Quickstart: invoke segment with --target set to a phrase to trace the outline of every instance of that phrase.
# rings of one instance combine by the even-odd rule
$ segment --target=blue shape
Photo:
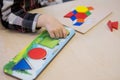
[[[74,24],[72,25],[79,26],[83,24],[84,23],[78,22],[77,22]]]
[[[78,12],[75,10],[72,11],[73,14],[77,14]]]
[[[31,69],[30,65],[28,64],[24,58],[18,62],[12,69],[13,70],[26,70]]]
[[[69,18],[73,21],[77,19],[75,18],[77,17],[73,16]]]

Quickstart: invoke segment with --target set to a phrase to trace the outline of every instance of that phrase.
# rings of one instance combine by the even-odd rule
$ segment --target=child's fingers
[[[66,29],[63,29],[63,37],[65,38],[68,34]]]
[[[51,38],[55,38],[55,34],[53,32],[49,32]]]
[[[59,33],[59,37],[62,38],[64,37],[63,32],[63,30],[60,30]]]

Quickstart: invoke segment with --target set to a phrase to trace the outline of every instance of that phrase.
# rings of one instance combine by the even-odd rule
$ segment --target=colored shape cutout
[[[43,59],[46,55],[47,54],[46,50],[45,50],[42,48],[34,48],[28,52],[28,56],[32,59]]]
[[[77,22],[79,22],[83,23],[84,21],[84,19],[77,19]]]
[[[74,15],[78,13],[76,12],[78,11],[74,10],[72,12]]]
[[[13,70],[30,70],[32,68],[30,66],[24,58],[18,62],[12,69]]]
[[[48,37],[45,37],[44,40],[43,40],[40,42],[38,43],[40,44],[47,47],[52,48],[53,48],[57,45],[59,44],[59,40]]]
[[[83,24],[84,23],[78,22],[77,22],[73,25],[78,26],[79,26]]]
[[[77,17],[73,16],[70,18],[72,21],[76,20],[76,18]]]
[[[86,13],[88,10],[89,9],[85,6],[77,6],[76,9],[77,12]]]
[[[108,26],[112,33],[113,29],[113,28],[117,30],[118,28],[118,21],[112,22],[109,20],[107,23]]]
[[[114,21],[116,22],[112,22],[112,27],[117,30],[118,28],[118,21]]]
[[[90,7],[89,5],[88,10],[94,10],[94,9],[91,5]]]
[[[53,48],[58,45],[60,40],[58,39],[52,38],[50,37],[48,32],[46,31],[44,31],[41,35],[39,39],[38,41],[37,39],[37,44],[39,44],[52,49]]]
[[[112,33],[112,30],[113,32],[112,25],[111,20],[110,22],[109,20],[107,24],[108,26]]]
[[[84,13],[78,13],[75,15],[77,19],[84,19],[88,16]]]
[[[88,11],[86,13],[87,16],[91,15],[91,13],[92,12]]]
[[[73,16],[75,14],[73,12],[69,12],[69,13],[64,16],[64,17],[69,18]]]

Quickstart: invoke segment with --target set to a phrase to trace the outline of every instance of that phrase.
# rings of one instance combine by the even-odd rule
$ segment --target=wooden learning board
[[[70,28],[65,26],[68,32],[68,36],[66,38],[54,39],[56,38],[51,38],[46,30],[41,33],[40,34],[40,35],[33,40],[30,44],[18,53],[18,55],[17,55],[7,63],[4,67],[4,72],[19,79],[28,80],[32,80],[36,78],[43,70],[59,52],[65,45],[73,36],[75,33],[74,29]]]
[[[77,7],[73,10],[64,15],[65,18],[70,18],[72,20],[73,24],[72,28],[73,28],[77,31],[81,33],[85,33],[96,25],[105,18],[112,13],[111,12],[108,8],[103,7],[105,8],[99,7],[98,6],[94,8],[95,7],[89,6],[77,5],[79,6],[75,6]]]

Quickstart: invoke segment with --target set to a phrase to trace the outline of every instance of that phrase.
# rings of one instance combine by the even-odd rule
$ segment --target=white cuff
[[[32,26],[32,32],[35,32],[36,30],[36,26],[38,19],[40,15],[41,14],[37,14],[34,19]]]

